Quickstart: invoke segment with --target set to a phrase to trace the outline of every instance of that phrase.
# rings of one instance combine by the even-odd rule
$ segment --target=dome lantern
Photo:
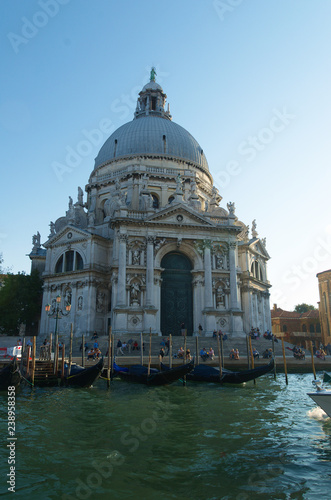
[[[172,118],[169,109],[169,105],[167,111],[164,109],[167,96],[163,91],[162,87],[155,82],[156,72],[153,66],[150,73],[150,82],[145,85],[140,93],[137,101],[137,105],[135,113],[133,118],[139,118],[143,116],[159,116],[166,119],[171,120]]]

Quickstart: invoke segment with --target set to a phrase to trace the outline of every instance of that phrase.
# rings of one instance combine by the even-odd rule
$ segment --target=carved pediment
[[[186,226],[186,225],[191,226],[207,226],[214,227],[214,224],[209,221],[202,215],[192,210],[180,203],[169,207],[168,207],[144,220],[149,223],[154,223],[168,225],[170,224]]]
[[[264,258],[266,259],[270,259],[270,255],[268,253],[264,245],[260,239],[258,238],[253,238],[248,242],[248,246],[251,251],[256,254],[256,253],[260,255]]]
[[[54,246],[58,246],[71,244],[85,240],[89,240],[91,238],[91,234],[86,230],[78,229],[72,226],[68,225],[54,236],[47,241],[43,246],[47,248]]]

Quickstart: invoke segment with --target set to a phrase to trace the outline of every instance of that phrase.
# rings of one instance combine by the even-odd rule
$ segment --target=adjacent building
[[[331,343],[331,329],[330,331],[331,323],[331,270],[327,270],[317,274],[320,300],[319,305],[319,311],[321,324],[322,336],[323,342],[325,345]]]

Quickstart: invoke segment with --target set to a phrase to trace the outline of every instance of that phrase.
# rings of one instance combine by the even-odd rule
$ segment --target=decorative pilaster
[[[118,264],[119,262],[118,271],[118,275],[117,298],[117,306],[126,306],[126,253],[127,239],[128,239],[126,234],[119,234],[119,257]]]
[[[205,308],[211,308],[213,307],[212,284],[212,278],[211,255],[211,246],[206,244],[204,247],[204,257],[205,287]]]
[[[147,240],[146,261],[147,259],[146,266],[146,306],[153,306],[154,290],[154,246],[155,238],[151,236],[147,236]]]
[[[229,246],[229,257],[230,279],[230,298],[231,308],[233,309],[237,309],[238,307],[237,290],[237,283],[236,260],[236,248],[237,244],[235,242],[231,242]]]

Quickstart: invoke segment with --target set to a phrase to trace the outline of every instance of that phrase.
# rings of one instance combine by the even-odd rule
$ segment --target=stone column
[[[146,268],[146,306],[153,306],[154,298],[154,237],[148,235],[147,240],[146,261],[147,259]]]
[[[213,304],[212,289],[212,280],[211,257],[211,250],[209,246],[205,246],[204,251],[204,263],[205,285],[204,283],[205,289],[204,297],[205,299],[205,305],[204,303],[205,308],[212,308]]]
[[[236,246],[237,246],[235,242],[229,244],[229,258],[230,280],[230,304],[232,309],[237,309],[238,307],[237,290],[237,283],[236,260]]]
[[[117,297],[117,301],[116,306],[126,306],[126,258],[127,234],[119,234],[119,247],[118,270],[118,274]]]

